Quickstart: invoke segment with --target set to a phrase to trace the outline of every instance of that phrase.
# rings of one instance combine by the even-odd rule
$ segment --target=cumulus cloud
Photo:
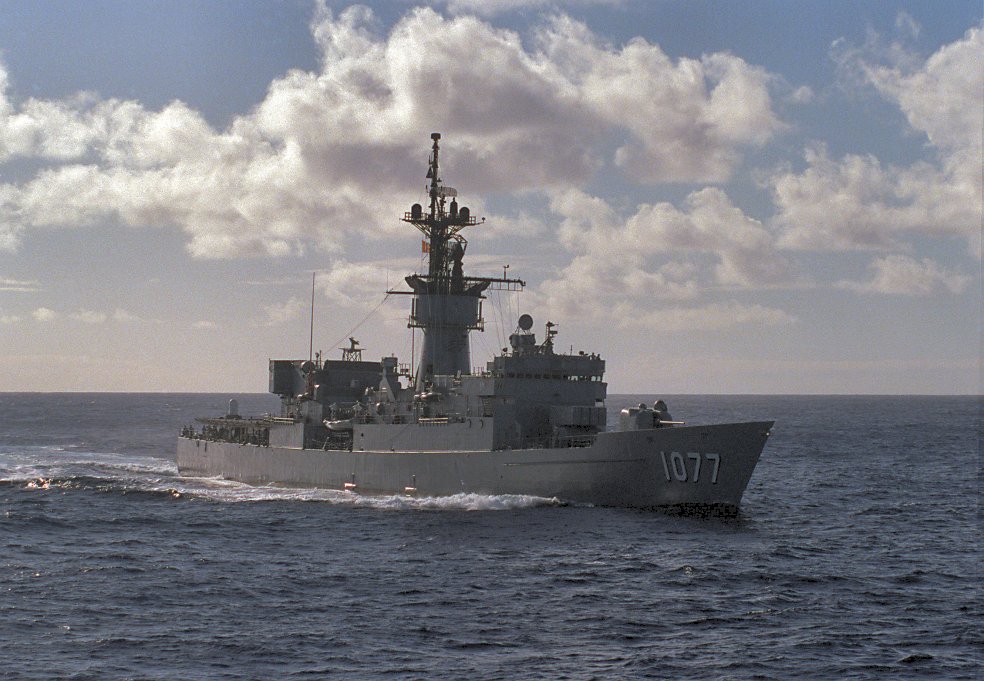
[[[286,302],[262,306],[266,317],[263,325],[270,326],[278,326],[291,320],[299,318],[308,308],[309,304],[295,297],[291,297]]]
[[[770,74],[728,53],[714,53],[697,59],[683,58],[675,62],[657,46],[638,37],[617,50],[598,41],[584,25],[561,16],[539,34],[539,43],[550,64],[555,66],[574,96],[573,104],[596,117],[603,130],[621,130],[628,134],[628,141],[616,151],[615,162],[638,180],[653,182],[673,181],[716,182],[727,180],[738,163],[742,147],[762,145],[783,127],[773,111],[769,90]]]
[[[568,250],[578,254],[556,285],[567,292],[580,288],[618,294],[628,291],[659,298],[691,298],[697,294],[699,276],[705,285],[741,289],[763,288],[791,282],[793,275],[792,265],[776,251],[772,234],[758,221],[746,215],[718,188],[706,188],[689,194],[682,210],[667,202],[640,205],[630,217],[624,219],[602,199],[574,190],[556,194],[550,208],[563,218],[559,231],[560,241]],[[702,256],[713,263],[702,267],[693,261],[673,261],[672,257],[685,254]],[[663,261],[654,266],[654,259]]]
[[[80,309],[79,311],[70,315],[72,319],[89,324],[97,324],[105,322],[108,316],[104,313],[85,309]]]
[[[903,255],[892,255],[874,260],[870,265],[873,275],[872,279],[864,282],[840,281],[837,286],[863,293],[917,296],[927,296],[941,290],[956,294],[963,293],[970,281],[970,277],[944,268],[930,258],[924,258],[920,261]]]
[[[895,23],[896,29],[914,38],[918,37],[922,27],[919,24],[911,15],[904,11],[901,11],[897,14]]]
[[[544,236],[549,232],[549,227],[543,218],[526,210],[519,210],[515,215],[489,215],[489,223],[483,223],[481,227],[468,234],[469,241],[487,240],[491,238],[526,238]],[[481,206],[481,201],[476,204]],[[478,214],[485,214],[483,211]]]
[[[692,300],[709,291],[761,289],[790,284],[796,279],[793,265],[775,250],[773,235],[760,223],[735,207],[725,193],[715,188],[707,188],[690,193],[682,210],[668,203],[638,205],[635,213],[624,219],[605,200],[574,190],[555,194],[550,208],[563,218],[558,234],[561,244],[575,255],[571,262],[535,291],[540,307],[572,315],[588,314],[597,317],[611,317],[617,321],[648,319],[654,307],[666,302]],[[697,328],[710,328],[710,318],[718,314],[717,324],[743,323],[766,317],[782,321],[789,319],[782,311],[759,308],[746,309],[734,302],[693,308],[663,307],[674,320],[669,326],[691,323]]]
[[[80,308],[76,311],[67,315],[69,319],[89,324],[102,324],[111,318],[118,322],[128,322],[141,321],[140,317],[131,314],[120,308],[116,309],[112,315],[100,311]],[[59,318],[62,314],[45,307],[39,307],[32,312],[32,317],[38,322],[49,322]],[[19,317],[8,317],[6,323],[12,323],[19,320]]]
[[[970,176],[967,166],[953,167],[949,162],[943,167],[926,162],[919,162],[907,167],[885,166],[873,155],[847,155],[838,160],[831,159],[822,145],[805,150],[806,169],[800,173],[786,173],[772,178],[772,188],[777,208],[775,221],[783,230],[780,243],[784,248],[829,251],[881,249],[899,249],[914,234],[966,237],[975,251],[979,247],[980,193],[979,180]]]
[[[52,321],[58,318],[59,314],[53,310],[45,307],[39,307],[32,312],[32,316],[36,321],[44,323]]]
[[[120,308],[116,308],[112,316],[113,320],[115,321],[124,323],[141,321],[141,317],[128,312],[125,310]]]
[[[39,285],[37,281],[31,280],[19,280],[10,278],[0,277],[0,292],[34,292],[39,290]]]
[[[757,288],[791,281],[791,267],[787,260],[775,251],[773,237],[758,220],[749,217],[733,204],[724,192],[715,188],[706,188],[690,194],[686,200],[686,210],[680,210],[668,203],[641,206],[627,223],[626,234],[632,247],[644,251],[702,252],[714,254],[719,260],[713,270],[716,284],[743,288]]]
[[[984,42],[984,35],[980,28],[969,29],[960,40],[944,46],[917,68],[907,68],[903,58],[897,58],[897,63],[886,65],[872,64],[862,59],[859,64],[871,85],[886,98],[898,104],[914,129],[925,133],[933,145],[948,152],[966,149],[969,143],[974,150],[980,151],[982,135],[981,116],[984,79],[979,58]]]
[[[796,323],[796,318],[782,310],[757,304],[746,305],[733,301],[723,303],[714,303],[693,307],[667,307],[641,314],[637,310],[616,308],[615,314],[622,328],[646,329],[652,331],[672,332],[698,330],[709,331],[721,330],[738,325],[753,324],[772,326]]]
[[[779,172],[770,181],[777,209],[775,223],[783,229],[781,244],[789,248],[814,250],[901,249],[912,234],[958,236],[966,239],[972,254],[981,257],[981,197],[982,119],[984,115],[984,74],[980,67],[980,55],[984,49],[982,31],[977,27],[922,62],[896,44],[889,50],[862,49],[845,50],[838,55],[840,67],[874,88],[882,96],[899,106],[913,130],[924,134],[936,158],[903,166],[884,164],[872,155],[849,154],[832,160],[821,145],[806,150],[806,169],[801,172]]]
[[[718,181],[731,175],[745,147],[764,144],[782,127],[771,108],[768,73],[729,54],[709,54],[697,59],[671,59],[657,46],[638,38],[619,48],[603,44],[586,26],[561,15],[540,27],[528,49],[519,35],[469,15],[444,17],[430,9],[412,9],[382,35],[369,8],[352,7],[336,15],[321,4],[312,23],[312,33],[323,57],[319,72],[291,71],[271,83],[265,100],[252,112],[237,117],[223,130],[215,130],[202,115],[178,100],[154,112],[135,102],[81,95],[61,101],[15,100],[0,66],[0,163],[19,158],[35,160],[42,168],[26,181],[0,184],[0,249],[14,249],[25,230],[117,222],[134,226],[178,227],[186,233],[189,252],[198,257],[236,257],[300,253],[308,243],[337,254],[353,234],[376,236],[406,228],[393,218],[420,196],[407,190],[422,174],[427,132],[440,129],[454,138],[453,176],[475,193],[556,188],[586,182],[602,164],[614,160],[638,181]],[[614,156],[606,146],[614,135],[625,140]]]
[[[528,9],[545,10],[574,5],[575,6],[601,5],[616,6],[623,4],[625,0],[443,0],[450,12],[457,14],[476,14],[484,16],[492,16],[511,11]]]
[[[814,92],[810,87],[804,85],[797,88],[787,96],[787,101],[788,101],[794,104],[803,105],[811,103],[815,98],[816,96]]]
[[[405,274],[405,269],[392,269],[382,264],[370,262],[351,263],[341,259],[332,264],[332,268],[318,276],[317,281],[318,288],[333,305],[356,308],[369,306],[381,300],[387,286],[399,288]]]

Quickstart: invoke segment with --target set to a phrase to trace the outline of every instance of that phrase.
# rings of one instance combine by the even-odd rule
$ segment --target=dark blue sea
[[[198,415],[221,415],[230,396],[239,398],[241,413],[275,409],[270,396],[143,394],[0,394],[0,679],[289,679],[354,678],[487,679],[981,679],[984,636],[982,595],[980,397],[679,396],[667,398],[673,417],[694,423],[775,418],[776,425],[735,520],[564,505],[562,500],[467,495],[445,499],[363,498],[345,492],[259,488],[224,481],[177,478],[173,457],[176,432]],[[608,401],[610,415],[641,398],[618,395]]]

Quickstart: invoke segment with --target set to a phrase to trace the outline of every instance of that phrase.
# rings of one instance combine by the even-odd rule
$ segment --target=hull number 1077
[[[711,484],[717,484],[720,464],[720,455],[716,453],[704,453],[692,452],[684,453],[659,451],[663,470],[667,481],[688,482],[699,483],[702,472],[705,478],[709,475]],[[702,466],[702,461],[706,462],[706,466]]]

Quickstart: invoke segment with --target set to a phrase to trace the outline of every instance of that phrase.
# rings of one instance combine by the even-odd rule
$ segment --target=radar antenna
[[[456,189],[444,186],[440,173],[440,133],[431,133],[433,142],[426,177],[430,182],[428,189],[429,202],[427,210],[420,204],[414,204],[409,212],[404,213],[402,220],[413,225],[426,237],[423,250],[428,256],[428,269],[426,274],[413,276],[430,293],[478,295],[486,289],[501,290],[520,290],[526,285],[521,279],[507,279],[505,269],[501,278],[478,277],[466,277],[463,272],[462,261],[467,249],[468,241],[461,233],[464,228],[484,223],[485,219],[472,216],[469,207],[458,205],[458,193]]]
[[[362,360],[362,350],[359,346],[359,342],[353,337],[349,337],[350,345],[348,348],[341,348],[342,354],[342,361],[361,362]]]

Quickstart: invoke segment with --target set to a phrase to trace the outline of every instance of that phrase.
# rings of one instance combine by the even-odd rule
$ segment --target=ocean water
[[[0,679],[293,679],[346,678],[551,679],[897,679],[980,679],[984,649],[980,491],[980,399],[976,397],[910,397],[670,396],[672,416],[695,423],[773,418],[777,423],[736,519],[707,519],[569,505],[555,499],[466,495],[446,499],[366,498],[343,492],[262,488],[214,480],[179,478],[173,463],[174,436],[195,415],[222,414],[230,395],[0,394]],[[276,406],[269,396],[238,396],[241,413],[268,411]],[[610,414],[650,397],[616,396],[608,400]]]

